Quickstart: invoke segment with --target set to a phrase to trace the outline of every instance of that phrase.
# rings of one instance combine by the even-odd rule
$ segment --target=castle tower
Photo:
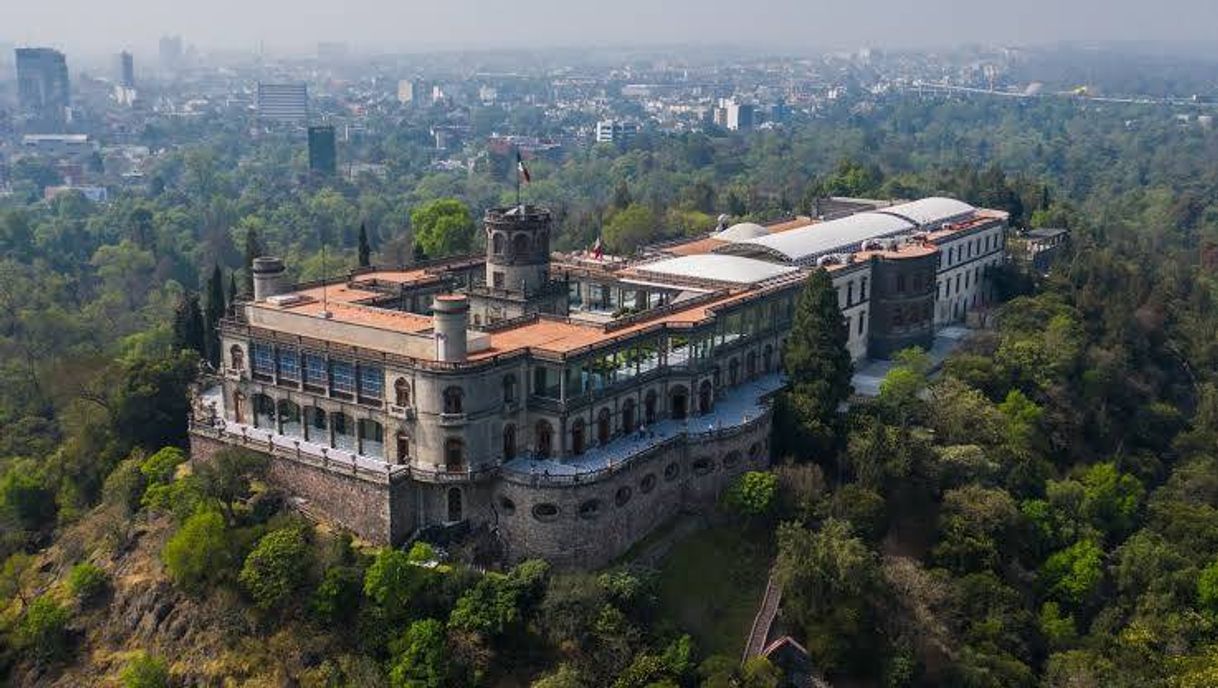
[[[486,285],[493,290],[511,292],[524,296],[535,295],[549,284],[549,269],[551,214],[547,208],[529,204],[488,210],[484,217],[487,256],[486,271]]]

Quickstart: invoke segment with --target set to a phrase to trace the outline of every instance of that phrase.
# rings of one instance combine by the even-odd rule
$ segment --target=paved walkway
[[[766,646],[766,642],[775,618],[780,607],[782,592],[781,584],[777,581],[777,569],[772,567],[762,601],[754,620],[745,647],[742,659],[742,663],[761,655]]]

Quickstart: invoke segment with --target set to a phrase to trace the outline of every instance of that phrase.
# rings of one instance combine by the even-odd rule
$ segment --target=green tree
[[[173,326],[173,345],[175,350],[188,349],[200,355],[205,353],[206,332],[197,294],[189,292],[182,296],[175,311]]]
[[[31,602],[17,627],[17,638],[19,645],[27,650],[31,656],[41,662],[52,662],[66,658],[69,650],[68,623],[71,613],[47,595],[42,595]]]
[[[162,551],[161,557],[171,578],[185,589],[195,591],[207,584],[218,582],[229,574],[233,565],[233,558],[223,516],[214,511],[201,511],[189,517],[167,542]]]
[[[758,517],[770,513],[775,505],[778,488],[778,477],[773,473],[754,471],[749,471],[737,478],[727,492],[724,498],[727,505],[735,511],[747,517]]]
[[[370,260],[371,252],[371,248],[369,242],[365,223],[361,222],[358,238],[358,263],[359,267],[369,267],[371,264]]]
[[[1038,575],[1038,579],[1048,595],[1074,608],[1078,608],[1089,602],[1096,593],[1103,578],[1102,558],[1104,553],[1094,541],[1082,540],[1050,556],[1045,562]]]
[[[104,593],[109,584],[109,576],[103,569],[89,562],[80,562],[71,569],[67,580],[69,592],[83,605],[96,600]]]
[[[415,244],[422,249],[428,258],[439,258],[469,251],[474,237],[475,225],[468,207],[456,198],[441,198],[426,203],[414,209],[411,213],[411,225]]]
[[[1210,563],[1201,571],[1196,584],[1198,602],[1207,609],[1213,611],[1218,611],[1218,560]]]
[[[165,661],[141,650],[129,659],[119,675],[119,681],[122,688],[168,688],[170,681],[169,671]]]
[[[649,206],[637,203],[633,203],[613,213],[605,224],[603,235],[606,251],[619,254],[631,254],[638,248],[657,239],[661,234],[656,215]]]
[[[428,570],[412,563],[406,553],[390,548],[382,548],[364,574],[364,595],[375,603],[386,619],[393,621],[406,619],[412,600],[425,588],[429,579]]]
[[[301,528],[295,525],[271,531],[263,536],[246,558],[238,579],[259,608],[265,611],[282,608],[292,599],[303,584],[308,570],[308,546]]]
[[[967,485],[945,493],[940,521],[940,540],[935,549],[935,557],[949,568],[960,573],[979,571],[996,567],[1004,553],[1010,553],[1006,544],[1015,531],[1019,516],[1016,504],[1007,491],[975,485]]]
[[[221,357],[220,346],[219,323],[225,312],[224,287],[221,270],[218,264],[213,266],[213,271],[207,282],[207,299],[204,317],[204,324],[205,338],[204,343],[205,353],[208,361],[214,368],[219,366]]]
[[[358,609],[362,593],[362,575],[359,569],[348,566],[335,566],[327,569],[321,582],[312,596],[309,607],[312,614],[323,625],[336,626],[350,620]]]
[[[226,448],[215,453],[211,460],[198,466],[195,472],[202,494],[216,500],[222,508],[229,524],[236,523],[235,506],[237,502],[248,498],[251,493],[251,481],[260,477],[266,471],[269,461],[265,455],[238,448]]]
[[[448,688],[453,685],[453,676],[446,649],[444,625],[435,619],[424,619],[410,624],[403,636],[392,644],[392,658],[390,662],[390,685],[394,688]]]
[[[172,482],[178,466],[184,463],[187,457],[183,451],[176,447],[163,447],[140,463],[139,470],[149,484],[167,484]]]
[[[787,400],[803,434],[808,440],[807,449],[811,455],[830,456],[838,448],[841,425],[838,408],[852,393],[851,379],[853,371],[850,355],[847,349],[848,333],[838,305],[837,292],[827,271],[819,269],[812,272],[795,305],[794,321],[783,355],[784,365],[791,382]]]
[[[0,508],[7,517],[13,520],[22,528],[31,532],[52,524],[57,512],[57,505],[53,492],[46,487],[42,478],[27,470],[32,467],[23,463],[12,466],[0,479]]]

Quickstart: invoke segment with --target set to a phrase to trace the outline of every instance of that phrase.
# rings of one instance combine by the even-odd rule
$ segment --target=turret
[[[549,267],[551,216],[549,209],[539,206],[519,205],[488,210],[484,217],[487,256],[486,271],[486,285],[491,288],[530,295],[539,292],[549,282]]]
[[[433,315],[433,331],[435,340],[437,361],[459,362],[467,360],[467,332],[469,321],[469,304],[466,296],[457,294],[437,295],[432,303]]]
[[[269,297],[284,293],[290,286],[287,282],[285,268],[282,260],[275,257],[258,257],[253,259],[252,269],[254,288],[254,301],[264,301]]]

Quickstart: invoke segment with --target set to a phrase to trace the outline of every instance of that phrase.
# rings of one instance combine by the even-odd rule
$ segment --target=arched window
[[[239,391],[234,391],[233,397],[234,421],[237,423],[241,424],[245,423],[245,395]]]
[[[773,356],[773,350],[772,345],[767,344],[764,349],[763,354],[763,369],[764,373],[768,374],[772,372]]]
[[[463,412],[463,392],[461,388],[453,386],[445,389],[443,393],[444,407],[443,413],[454,414],[459,414]]]
[[[547,458],[551,456],[552,452],[553,432],[552,427],[548,421],[542,420],[535,425],[535,450],[538,457],[543,458]]]
[[[739,380],[739,362],[737,358],[732,358],[729,362],[729,369],[728,382],[729,386],[735,386]]]
[[[704,380],[701,384],[699,390],[699,414],[704,415],[711,412],[713,400],[713,389],[709,380]]]
[[[583,453],[585,448],[585,425],[582,418],[576,418],[572,424],[571,437],[572,454],[578,455]]]
[[[597,435],[598,443],[603,445],[608,443],[612,434],[611,430],[611,415],[608,409],[602,408],[598,415],[597,424]]]
[[[301,414],[299,405],[289,400],[280,400],[278,403],[278,418],[280,425],[280,432],[285,435],[298,437],[302,435]]]
[[[451,472],[464,472],[466,468],[464,445],[463,441],[458,438],[449,438],[445,443],[445,470]]]
[[[503,403],[512,403],[516,401],[517,387],[517,380],[515,374],[509,374],[504,376],[502,384],[503,398]]]
[[[359,419],[358,424],[358,429],[360,453],[366,456],[377,458],[384,458],[384,436],[383,427],[379,422],[369,419]]]
[[[453,487],[448,490],[447,497],[447,516],[449,522],[456,522],[462,520],[462,494],[460,488]]]
[[[230,350],[231,368],[235,370],[244,370],[244,350],[238,345],[233,345]]]
[[[670,394],[670,417],[675,420],[683,420],[687,417],[688,409],[688,392],[684,386],[679,386],[674,388]]]
[[[409,458],[409,437],[405,431],[400,431],[396,433],[396,456],[399,464],[404,464],[408,462]]]
[[[645,396],[644,405],[644,413],[645,423],[653,425],[656,421],[656,408],[657,396],[655,390],[649,390]]]
[[[398,377],[394,383],[395,404],[402,407],[409,406],[410,402],[410,391],[409,384],[405,378]]]
[[[746,377],[751,380],[756,374],[756,351],[749,351],[746,357]]]
[[[523,233],[518,233],[513,236],[512,245],[513,257],[518,259],[526,257],[529,251],[529,238],[527,234]]]
[[[330,414],[331,423],[333,431],[333,446],[338,449],[353,452],[357,451],[354,422],[352,417],[341,412],[335,412]]]
[[[505,243],[503,234],[499,232],[495,232],[492,236],[492,250],[495,255],[501,255],[504,253]]]
[[[634,399],[627,399],[623,404],[621,410],[621,420],[623,433],[628,434],[634,432],[636,423],[636,405]]]
[[[503,459],[507,461],[515,458],[516,454],[516,431],[514,425],[508,424],[503,428]]]
[[[305,408],[305,436],[307,441],[328,446],[330,443],[328,429],[327,415],[325,411],[315,406]]]
[[[276,430],[276,411],[275,402],[268,396],[264,394],[254,394],[253,399],[254,421],[255,427],[265,429]]]

